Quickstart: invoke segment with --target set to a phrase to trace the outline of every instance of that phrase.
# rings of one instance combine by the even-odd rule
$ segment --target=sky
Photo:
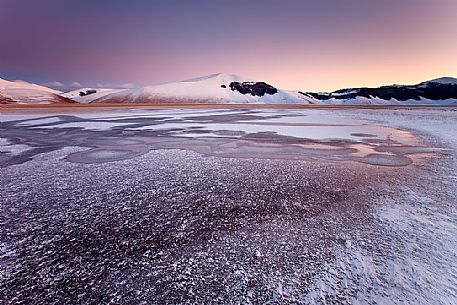
[[[20,79],[56,87],[101,86],[111,87],[149,85],[181,80],[220,72],[237,74],[261,81],[265,81],[281,88],[308,91],[331,91],[342,88],[394,84],[413,84],[430,79],[445,76],[457,77],[457,0],[249,0],[133,0],[125,1],[91,0],[0,0],[0,77],[12,80]]]

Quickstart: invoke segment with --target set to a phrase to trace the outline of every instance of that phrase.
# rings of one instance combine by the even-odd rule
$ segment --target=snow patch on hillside
[[[21,104],[39,104],[62,103],[67,103],[72,102],[60,96],[61,92],[50,88],[22,81],[11,81],[5,80],[0,78],[0,103],[4,102],[11,103],[11,102]]]
[[[14,81],[10,81],[0,78],[0,90],[5,91],[9,91],[14,89],[16,90],[20,89],[25,90],[31,90],[42,91],[50,93],[57,94],[61,93],[61,92],[50,88],[19,80]]]
[[[449,77],[443,77],[441,78],[434,79],[426,82],[424,83],[437,83],[447,85],[457,85],[457,78]]]
[[[117,93],[124,91],[125,89],[100,88],[99,88],[83,88],[75,90],[69,92],[63,93],[62,96],[84,104],[90,103],[95,100],[106,96],[110,94]],[[96,90],[96,93],[86,95],[82,96],[81,97],[80,92],[86,92],[90,90]]]

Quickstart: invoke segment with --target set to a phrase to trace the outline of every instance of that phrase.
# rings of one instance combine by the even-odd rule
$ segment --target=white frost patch
[[[17,125],[24,126],[33,126],[38,125],[51,123],[55,123],[60,122],[60,119],[57,117],[49,117],[51,118],[36,119],[32,119],[28,121],[17,124]]]
[[[413,291],[420,302],[417,304],[457,304],[457,213],[454,205],[450,202],[450,206],[446,207],[423,194],[410,190],[405,193],[404,201],[385,205],[379,210],[379,218],[383,225],[399,236],[405,248],[398,251],[407,257],[398,256],[389,262],[398,269],[396,273],[397,279],[396,286],[407,292]]]
[[[133,125],[131,123],[101,122],[72,122],[70,123],[65,123],[51,126],[53,127],[51,128],[82,128],[90,130],[108,130],[114,127]],[[43,127],[37,126],[39,127],[31,127],[36,129],[45,128],[50,128],[48,127]]]
[[[155,125],[136,127],[128,130],[146,130],[163,131],[177,129],[183,129],[191,132],[182,133],[182,131],[176,131],[177,134],[190,137],[208,136],[208,133],[204,133],[192,132],[192,127],[196,130],[206,130],[211,132],[218,131],[231,131],[249,133],[257,133],[264,132],[273,133],[284,136],[321,140],[328,139],[347,139],[359,142],[363,138],[350,135],[354,133],[365,133],[375,135],[377,138],[385,140],[390,137],[394,140],[398,140],[406,144],[414,144],[410,140],[407,133],[380,126],[372,125],[329,126],[299,126],[256,124],[259,121],[252,121],[252,122],[228,124],[216,123],[166,123]]]
[[[393,192],[375,204],[374,215],[384,233],[376,254],[367,250],[359,243],[336,251],[336,260],[325,265],[313,284],[310,292],[305,299],[305,303],[314,304],[327,304],[336,298],[344,304],[457,304],[457,174],[457,116],[457,112],[446,110],[384,110],[362,111],[335,112],[344,117],[368,120],[391,126],[414,129],[438,139],[454,149],[445,166],[438,165],[432,170],[426,169],[416,181],[405,181],[401,187],[386,185],[386,189]]]
[[[445,110],[427,109],[425,110],[359,110],[339,112],[334,110],[332,114],[348,118],[363,120],[380,124],[387,126],[417,130],[417,131],[431,136],[437,138],[455,150],[457,150],[457,110]]]
[[[9,154],[15,156],[20,154],[28,150],[33,149],[30,146],[22,144],[11,144],[8,140],[4,138],[0,138],[0,153],[4,153]]]
[[[346,243],[346,248],[337,250],[335,261],[325,265],[313,284],[310,292],[305,298],[305,304],[326,304],[335,299],[344,300],[343,304],[401,304],[405,301],[409,304],[457,304],[457,251],[456,216],[455,211],[449,215],[429,206],[431,198],[421,197],[418,193],[407,195],[412,196],[407,203],[384,202],[380,204],[379,219],[383,227],[398,238],[400,242],[390,240],[382,241],[387,252],[382,254],[370,252],[363,248]]]
[[[367,121],[350,119],[338,116],[333,115],[327,111],[311,110],[303,110],[299,111],[290,111],[286,113],[278,113],[285,116],[281,117],[271,117],[274,115],[256,114],[257,115],[265,116],[265,119],[253,121],[253,122],[268,123],[275,123],[298,124],[302,123],[311,124],[348,125],[362,125],[367,123]],[[246,121],[247,123],[252,121]]]

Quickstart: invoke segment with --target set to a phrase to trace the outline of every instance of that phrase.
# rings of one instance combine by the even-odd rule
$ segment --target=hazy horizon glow
[[[57,81],[65,83],[79,82],[84,85],[133,83],[143,85],[175,81],[220,72],[233,73],[265,81],[282,88],[315,91],[331,91],[339,88],[382,85],[396,83],[413,84],[429,79],[444,76],[457,76],[457,0],[374,0],[308,1],[304,0],[220,1],[209,0],[189,1],[168,0],[154,1],[116,1],[0,0],[0,77],[25,80],[43,84]]]

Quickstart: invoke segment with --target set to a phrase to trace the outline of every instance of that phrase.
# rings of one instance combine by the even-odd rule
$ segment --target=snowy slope
[[[106,96],[110,94],[122,92],[123,91],[127,89],[122,89],[100,88],[82,88],[80,89],[79,89],[68,92],[61,94],[62,96],[84,104],[90,103],[95,100]],[[80,96],[80,92],[86,92],[89,90],[96,90],[96,93],[91,94],[83,96]]]
[[[47,87],[42,86],[22,81],[11,81],[5,80],[0,78],[0,104],[14,103],[29,104],[39,104],[62,103],[70,103],[74,102],[66,98],[59,96],[60,92]]]
[[[23,81],[18,80],[16,81],[10,81],[0,78],[0,90],[22,89],[25,90],[35,90],[47,92],[55,94],[59,94],[61,92],[47,87],[34,84]]]
[[[426,83],[424,84],[431,83],[436,83],[444,85],[457,85],[457,78],[449,77],[444,77],[440,78],[434,79],[423,83]]]
[[[255,96],[251,94],[243,94],[230,88],[230,84],[235,82],[242,83],[247,82],[256,83],[254,80],[235,75],[219,73],[183,81],[179,82],[175,82],[126,90],[108,95],[93,101],[95,103],[271,103],[280,104],[307,103],[298,92],[289,91],[278,89],[276,94],[265,94],[262,96]]]

